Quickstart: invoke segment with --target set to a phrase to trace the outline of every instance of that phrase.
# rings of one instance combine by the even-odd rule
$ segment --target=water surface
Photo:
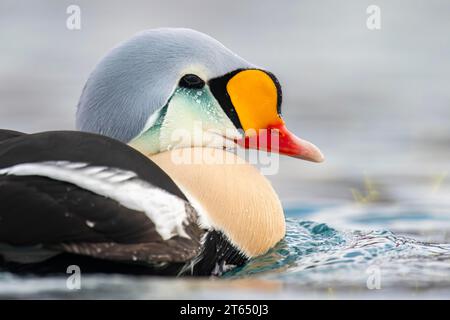
[[[450,73],[449,2],[436,0],[378,0],[382,15],[382,29],[370,32],[366,27],[366,8],[372,1],[269,1],[251,0],[239,3],[199,0],[184,2],[173,0],[129,1],[126,6],[119,0],[77,1],[82,11],[82,29],[73,33],[65,28],[66,3],[51,1],[1,0],[0,5],[0,127],[28,132],[74,128],[75,108],[88,74],[107,50],[140,30],[165,26],[190,27],[210,34],[246,59],[271,71],[279,78],[283,87],[283,111],[288,127],[298,135],[319,145],[327,160],[319,165],[282,157],[277,174],[269,177],[284,205],[288,227],[286,239],[270,252],[220,279],[171,279],[100,276],[83,277],[82,290],[78,292],[67,291],[64,279],[19,278],[9,274],[0,274],[0,297],[51,298],[339,298],[383,297],[406,298],[450,298],[449,244],[450,240]],[[367,289],[373,282],[370,276],[380,274],[380,289]]]

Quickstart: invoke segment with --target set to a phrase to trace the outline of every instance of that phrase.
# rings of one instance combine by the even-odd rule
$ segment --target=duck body
[[[257,198],[236,197],[249,183],[233,191],[224,185],[237,182],[232,177],[240,171],[243,181],[254,181],[255,176],[263,184],[256,196],[277,197],[270,186],[254,168],[242,160],[228,164],[221,162],[225,151],[217,149],[193,149],[193,151],[208,152],[210,161],[207,165],[197,164],[173,165],[170,156],[172,152],[162,153],[154,158],[155,162],[132,148],[116,140],[96,134],[69,131],[49,132],[28,135],[0,130],[0,210],[0,252],[3,269],[19,273],[65,273],[68,265],[78,265],[83,272],[107,272],[137,274],[178,275],[219,275],[233,267],[244,264],[249,258],[265,252],[284,236],[284,222],[281,205],[271,199],[259,203]],[[221,180],[223,184],[215,187],[207,181]],[[262,214],[262,219],[251,218],[252,211]],[[265,233],[252,225],[265,224]],[[233,199],[239,204],[230,207],[225,204]],[[236,219],[242,212],[247,221]],[[166,172],[177,179],[176,184]],[[239,238],[239,234],[245,234],[244,239]],[[185,194],[184,190],[190,194],[188,199]]]

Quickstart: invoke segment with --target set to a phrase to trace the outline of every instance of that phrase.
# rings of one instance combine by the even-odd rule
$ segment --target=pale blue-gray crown
[[[152,114],[167,103],[178,83],[183,71],[190,66],[201,66],[205,73],[207,80],[230,72],[237,69],[254,67],[211,37],[191,29],[165,28],[144,31],[138,34],[114,48],[101,60],[91,74],[83,90],[78,106],[76,118],[76,125],[79,130],[103,134],[127,143],[139,134]]]

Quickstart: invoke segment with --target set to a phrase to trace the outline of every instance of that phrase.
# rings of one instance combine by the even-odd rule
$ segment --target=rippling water
[[[379,287],[409,287],[413,288],[446,285],[450,285],[450,244],[444,244],[421,242],[408,237],[396,235],[388,230],[368,231],[338,231],[323,224],[291,218],[288,221],[288,234],[285,240],[265,256],[255,259],[242,268],[229,274],[228,277],[243,277],[257,275],[270,279],[276,279],[309,287],[323,288],[368,287],[367,289]],[[375,282],[379,275],[379,286]]]
[[[231,298],[382,298],[390,297],[401,298],[450,298],[450,246],[446,229],[450,221],[450,209],[445,213],[426,214],[423,207],[416,210],[377,204],[347,204],[341,205],[296,207],[287,210],[287,237],[265,255],[252,260],[244,266],[229,272],[221,278],[201,279],[170,279],[164,278],[93,275],[82,278],[82,290],[72,291],[66,289],[66,278],[49,278],[19,277],[9,274],[0,274],[0,297],[43,298],[113,298],[154,299],[165,298],[188,299]],[[400,223],[409,225],[407,232],[403,231],[394,232],[384,229],[367,230],[371,225],[384,224],[393,226]],[[339,229],[326,223],[314,222],[311,218],[320,220],[346,212]],[[347,225],[365,223],[366,230],[353,230],[342,228],[343,223]],[[430,234],[430,230],[441,230]]]

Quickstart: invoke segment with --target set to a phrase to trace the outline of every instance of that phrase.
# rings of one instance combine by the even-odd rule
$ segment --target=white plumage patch
[[[85,163],[77,163],[65,161],[50,161],[52,162],[29,163],[21,164],[0,170],[0,174],[23,176],[29,176],[33,175],[47,177],[56,180],[71,183],[81,188],[111,199],[132,210],[144,212],[148,217],[155,224],[156,230],[165,241],[176,235],[187,238],[189,238],[184,229],[183,225],[187,218],[185,203],[183,200],[138,178],[134,172],[114,168],[95,166],[91,166]]]

